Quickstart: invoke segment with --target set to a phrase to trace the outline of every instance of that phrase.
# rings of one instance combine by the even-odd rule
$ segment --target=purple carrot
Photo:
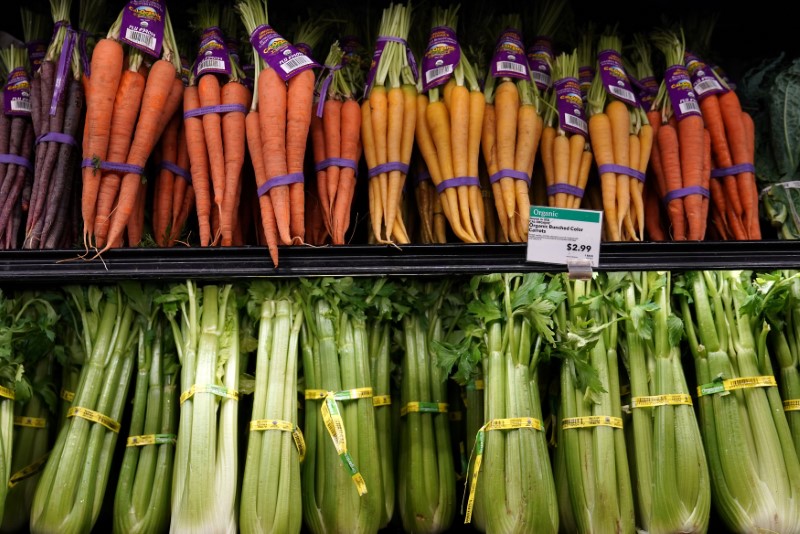
[[[13,209],[11,220],[10,231],[8,235],[7,249],[12,250],[19,248],[19,230],[21,225],[22,213],[21,204],[17,203]]]
[[[17,169],[14,177],[11,181],[7,199],[5,198],[0,211],[0,231],[6,230],[9,223],[9,219],[15,206],[20,206],[20,211],[22,203],[20,197],[26,183],[26,176],[30,176],[31,172],[23,166],[15,166]],[[33,131],[32,124],[28,120],[23,138],[21,156],[26,158],[30,158],[33,148]]]
[[[11,127],[9,141],[8,154],[15,155],[21,155],[23,140],[25,133],[26,125],[31,123],[26,117],[16,116],[11,119]],[[0,206],[4,206],[8,198],[8,193],[15,178],[18,165],[9,163],[6,167],[6,171],[0,182]]]
[[[34,133],[35,136],[40,135],[41,129],[41,80],[38,72],[32,77],[31,84],[31,93],[30,97],[31,107],[31,118],[33,123]]]
[[[1,112],[0,111],[0,154],[8,154],[11,121],[10,117]],[[0,163],[0,178],[4,177],[7,165],[4,163]],[[1,90],[0,94],[2,94]]]
[[[54,219],[60,222],[53,227],[42,232],[40,237],[39,248],[51,250],[59,247],[64,242],[64,236],[70,233],[71,222],[69,219],[69,212],[73,199],[72,190],[77,174],[79,170],[77,152],[73,151],[69,156],[69,171],[63,181],[64,186],[61,192],[63,199],[57,203],[57,211],[55,212]]]
[[[40,99],[39,122],[39,131],[37,137],[50,131],[49,126],[50,117],[49,113],[52,97],[56,64],[52,61],[43,61],[38,74],[40,81]],[[40,175],[45,155],[47,150],[46,147],[48,143],[43,143],[37,146],[35,170],[34,176]]]

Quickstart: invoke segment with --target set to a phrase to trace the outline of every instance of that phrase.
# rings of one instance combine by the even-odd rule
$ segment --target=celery
[[[297,376],[299,335],[303,319],[301,303],[292,285],[278,285],[259,281],[249,285],[248,311],[258,328],[258,342],[256,355],[255,386],[251,421],[257,426],[267,420],[285,422],[297,429]],[[247,441],[247,452],[244,469],[239,520],[242,533],[258,532],[299,533],[302,525],[302,509],[298,504],[301,498],[301,478],[299,450],[291,431],[261,430],[257,427],[249,430]]]
[[[90,410],[111,420],[104,422],[111,427],[77,415],[70,417],[61,428],[37,487],[32,505],[30,526],[33,533],[55,532],[78,533],[90,531],[97,519],[103,502],[118,434],[113,428],[121,419],[134,366],[135,349],[139,339],[139,323],[134,320],[137,313],[131,305],[128,293],[137,286],[134,282],[111,286],[68,286],[66,290],[80,319],[80,337],[87,359],[81,371],[80,380],[76,389],[72,409]],[[91,418],[91,413],[79,412]]]
[[[779,532],[797,532],[800,527],[800,467],[778,390],[774,387],[751,387],[700,395],[700,425],[709,465],[715,509],[730,530],[740,532],[772,531]],[[682,317],[690,349],[694,358],[697,382],[700,386],[740,377],[773,376],[766,338],[769,329],[764,321],[748,314],[746,305],[751,272],[743,271],[718,272],[717,271],[687,272],[677,280],[673,291],[679,299]]]
[[[170,499],[177,427],[178,383],[179,360],[170,327],[159,303],[153,299],[154,291],[141,294],[138,300],[141,324],[131,418],[128,437],[119,473],[113,509],[113,531],[119,533],[144,533],[165,531],[169,523],[170,513]],[[153,443],[136,447],[135,441],[153,439]]]
[[[170,532],[237,532],[238,443],[239,324],[236,297],[232,284],[198,286],[194,281],[172,287],[171,292],[180,305],[180,325],[174,316],[170,321],[181,364],[181,395],[184,399],[180,406],[180,416],[173,478]]]

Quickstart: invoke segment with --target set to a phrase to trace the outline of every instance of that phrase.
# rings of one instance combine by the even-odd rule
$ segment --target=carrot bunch
[[[621,56],[622,43],[618,36],[607,30],[598,40],[596,73],[587,97],[587,108],[589,116],[589,136],[593,154],[600,178],[603,203],[604,220],[609,241],[637,241],[643,239],[645,220],[643,190],[637,182],[643,182],[649,158],[652,135],[648,137],[651,130],[642,127],[643,115],[637,111],[639,107],[636,96],[631,87]]]
[[[667,67],[653,107],[649,113],[652,123],[660,110],[660,124],[654,127],[656,137],[653,147],[654,171],[663,193],[661,200],[665,205],[670,227],[669,233],[674,241],[705,239],[709,210],[711,159],[711,139],[698,103],[694,95],[692,84],[684,64],[684,40],[671,30],[658,30],[653,33],[652,42],[663,53]]]
[[[376,50],[366,83],[366,95],[362,102],[362,141],[364,154],[369,171],[369,209],[372,233],[377,243],[408,244],[410,240],[403,216],[403,192],[413,149],[417,117],[416,65],[409,51],[407,41],[411,17],[411,4],[403,5],[393,3],[383,10],[377,38]]]
[[[588,181],[593,159],[587,142],[588,130],[578,78],[577,50],[569,54],[562,53],[555,57],[552,69],[553,87],[551,94],[552,105],[548,108],[540,148],[547,186],[548,206],[578,209],[580,207],[586,185]]]
[[[433,7],[432,30],[425,56],[417,101],[416,138],[420,153],[425,162],[434,189],[426,182],[418,182],[423,189],[422,202],[431,208],[419,211],[423,217],[433,213],[433,193],[437,194],[444,214],[456,237],[468,243],[485,242],[485,214],[478,171],[482,127],[486,103],[473,68],[464,52],[460,50],[455,34],[458,6],[446,8]],[[433,228],[433,219],[421,221],[424,226]]]
[[[490,179],[503,241],[523,242],[527,239],[530,202],[530,183],[543,130],[543,118],[540,110],[541,98],[538,90],[530,75],[523,49],[520,16],[512,14],[505,17],[502,21],[504,29],[498,39],[484,88],[486,103],[482,132],[481,147]]]
[[[343,66],[344,52],[337,41],[332,44],[324,64],[326,70],[317,81],[317,92],[319,99],[312,116],[311,131],[317,186],[316,192],[323,224],[335,245],[345,244],[345,234],[350,225],[351,208],[356,186],[356,173],[362,152],[361,131],[361,108],[351,81],[354,77],[350,74],[358,65]]]
[[[98,255],[114,247],[122,246],[129,223],[134,225],[143,224],[142,212],[146,194],[145,167],[169,121],[183,100],[184,86],[179,76],[180,64],[168,10],[164,11],[164,37],[159,58],[146,61],[142,50],[120,40],[123,9],[105,38],[98,41],[92,54],[90,76],[87,82],[87,99],[83,146],[83,185],[81,205],[84,227],[84,244],[99,248]],[[128,233],[134,243],[142,234],[141,228],[134,227]]]

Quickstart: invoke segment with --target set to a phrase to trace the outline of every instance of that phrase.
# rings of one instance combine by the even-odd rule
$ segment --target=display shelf
[[[79,250],[0,252],[0,284],[17,283],[103,283],[129,279],[150,280],[236,280],[269,277],[364,276],[431,276],[480,274],[490,272],[565,271],[564,265],[525,262],[525,244],[486,244],[476,245],[452,244],[448,245],[410,245],[401,247],[369,245],[330,247],[282,247],[280,251],[280,268],[274,269],[265,247],[141,249],[121,249],[109,251],[100,259],[87,260],[78,258]],[[641,243],[609,243],[601,245],[599,271],[651,270],[734,269],[767,270],[800,268],[800,243],[787,241],[747,242]]]

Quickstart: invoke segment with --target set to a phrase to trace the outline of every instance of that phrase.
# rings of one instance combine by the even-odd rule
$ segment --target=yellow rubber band
[[[103,414],[86,408],[78,407],[71,407],[67,412],[67,418],[78,417],[93,422],[97,423],[107,428],[113,432],[118,433],[120,429],[120,423]]]
[[[335,400],[353,400],[373,397],[373,391],[371,387],[362,387],[364,388],[359,388],[337,391],[336,392],[318,389],[309,389],[305,391],[305,400],[322,400],[331,395],[335,397]]]
[[[277,430],[291,433],[299,454],[299,461],[303,463],[306,453],[306,446],[302,432],[296,425],[288,421],[278,420],[258,419],[260,420],[251,420],[250,425],[250,431],[262,431]]]
[[[623,429],[623,423],[622,418],[610,416],[586,416],[582,417],[566,418],[562,420],[562,429],[564,430],[602,426],[611,427],[617,429]]]
[[[475,495],[485,444],[485,432],[497,430],[533,429],[541,431],[543,428],[541,421],[535,418],[527,417],[493,419],[484,424],[479,430],[477,434],[473,450],[475,456],[469,488],[469,495],[465,515],[465,524],[470,523],[473,511]],[[467,473],[469,470],[469,465],[471,462],[472,452],[470,458],[467,464]]]
[[[740,389],[763,387],[778,387],[774,376],[768,375],[766,376],[759,376],[738,378],[715,381],[711,383],[703,385],[697,387],[697,393],[698,397],[711,394],[724,393]]]
[[[62,388],[60,391],[60,397],[67,402],[71,402],[74,400],[75,394],[75,393]]]
[[[24,416],[14,416],[14,425],[17,426],[42,429],[47,427],[47,419],[43,418],[30,417]]]
[[[40,458],[22,469],[11,475],[8,482],[8,488],[12,488],[22,481],[31,477],[41,471],[45,465],[49,456],[49,451]]]
[[[783,401],[784,411],[800,411],[800,399],[792,399]]]
[[[177,436],[174,434],[151,434],[145,435],[131,436],[127,438],[126,447],[134,447],[152,445],[171,444],[175,444],[177,440]]]
[[[212,384],[198,385],[196,384],[191,386],[189,390],[182,393],[180,397],[180,404],[182,404],[198,393],[209,393],[220,397],[238,401],[239,399],[239,391],[229,390],[224,386]]]
[[[6,398],[11,400],[15,400],[15,391],[12,389],[8,388],[4,386],[0,386],[0,397]]]
[[[447,413],[448,409],[448,403],[424,402],[413,401],[408,403],[400,409],[400,416],[404,416],[410,413]]]
[[[686,394],[663,394],[665,395],[632,397],[630,407],[631,408],[641,408],[668,405],[687,405],[691,406],[693,403],[690,395]]]
[[[373,397],[373,406],[375,407],[388,406],[392,404],[391,395],[377,395]]]

